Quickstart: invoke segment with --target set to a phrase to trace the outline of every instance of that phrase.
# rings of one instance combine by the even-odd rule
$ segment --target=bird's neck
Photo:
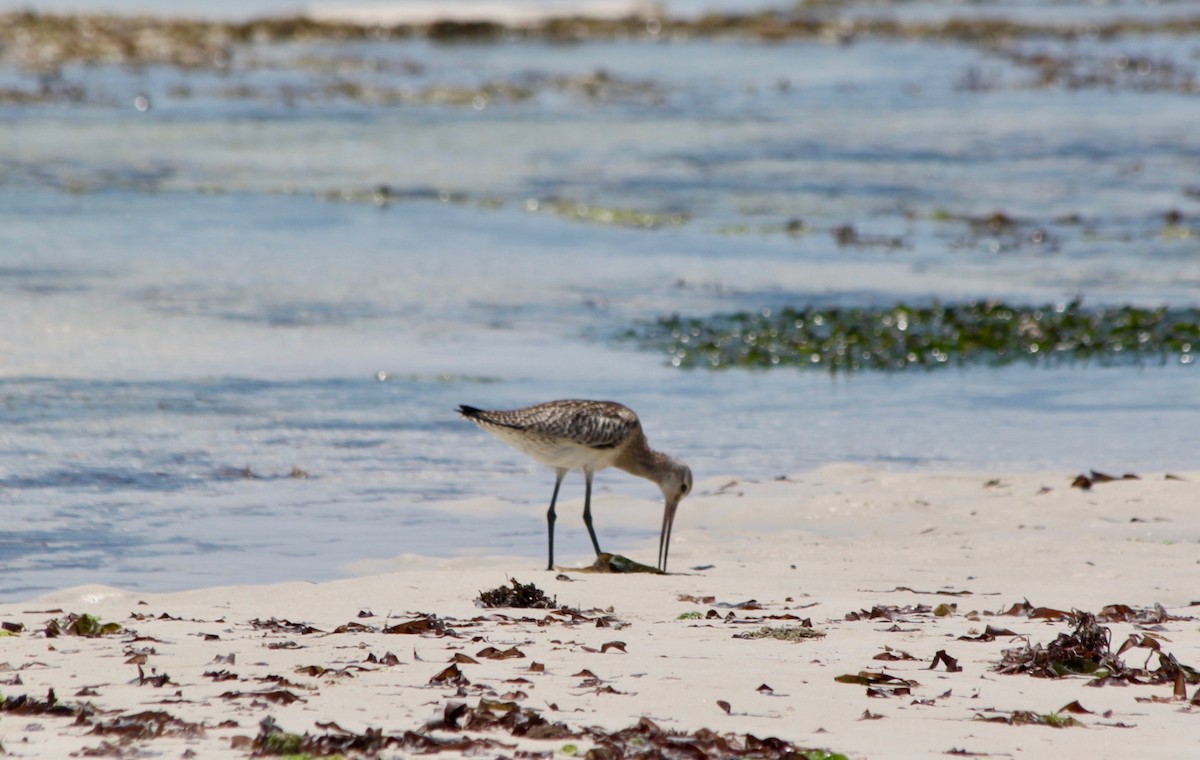
[[[672,462],[671,458],[667,455],[649,448],[643,440],[636,442],[642,444],[627,447],[615,463],[616,467],[632,475],[650,480],[657,483],[661,481],[669,469]]]

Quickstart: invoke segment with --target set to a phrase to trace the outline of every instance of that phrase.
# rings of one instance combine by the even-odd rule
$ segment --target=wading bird
[[[608,401],[558,400],[514,410],[484,410],[464,405],[457,408],[460,414],[513,447],[556,471],[556,482],[547,515],[549,542],[548,569],[554,569],[554,527],[556,519],[555,505],[563,479],[570,470],[581,469],[585,479],[584,521],[598,557],[601,553],[591,519],[591,492],[594,472],[613,466],[658,484],[664,497],[664,512],[660,538],[658,568],[665,572],[673,522],[678,504],[693,487],[692,473],[686,464],[649,447],[637,415],[624,405]]]

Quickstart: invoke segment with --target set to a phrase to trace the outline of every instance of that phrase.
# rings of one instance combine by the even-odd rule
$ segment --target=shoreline
[[[1182,700],[1174,683],[1085,688],[1094,676],[1046,678],[996,672],[1010,651],[1046,645],[1077,626],[1080,612],[1097,613],[1114,651],[1131,637],[1139,644],[1117,656],[1131,669],[1154,672],[1158,650],[1193,668],[1200,664],[1200,614],[1194,586],[1197,530],[1190,516],[1197,473],[1155,474],[1072,489],[1068,474],[891,473],[854,466],[834,466],[791,479],[760,483],[709,479],[681,509],[672,559],[678,574],[663,576],[546,572],[532,559],[397,560],[408,570],[329,582],[223,587],[163,594],[129,593],[97,585],[0,605],[0,622],[24,630],[0,638],[0,690],[11,709],[18,697],[45,701],[49,689],[74,717],[0,710],[0,743],[12,757],[60,757],[96,748],[192,757],[249,756],[268,716],[281,733],[350,749],[368,733],[443,743],[440,755],[584,752],[647,717],[660,731],[729,733],[734,746],[748,734],[856,758],[966,755],[1051,757],[1077,752],[1182,758],[1192,747],[1190,728],[1200,710],[1200,686],[1185,672]],[[479,593],[511,582],[533,583],[557,602],[555,609],[479,608]],[[69,627],[72,612],[122,629],[94,637],[44,634],[49,619]],[[498,722],[506,715],[551,726],[519,737]],[[396,743],[381,747],[383,757],[416,750]],[[809,627],[822,635],[785,640],[787,632]],[[748,638],[768,626],[785,637]],[[636,741],[658,741],[643,724]],[[1022,716],[1051,722],[1020,726]]]

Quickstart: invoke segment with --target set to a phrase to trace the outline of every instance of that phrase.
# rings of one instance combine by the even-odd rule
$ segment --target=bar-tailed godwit
[[[658,568],[665,572],[674,517],[679,503],[692,489],[693,479],[688,466],[670,456],[650,448],[636,413],[623,405],[610,401],[558,400],[514,410],[483,410],[465,405],[458,408],[460,414],[515,448],[556,471],[556,480],[547,516],[549,543],[548,569],[554,569],[554,526],[556,519],[555,505],[561,484],[567,472],[576,469],[582,470],[585,480],[584,521],[597,555],[602,553],[592,524],[590,500],[594,473],[610,466],[657,483],[664,497],[664,511],[660,539]]]

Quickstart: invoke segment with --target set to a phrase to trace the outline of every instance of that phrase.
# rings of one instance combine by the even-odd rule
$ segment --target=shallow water
[[[768,307],[965,299],[1195,305],[1199,288],[1196,95],[1173,90],[1035,88],[1030,70],[975,46],[916,40],[770,44],[712,40],[438,45],[412,40],[257,47],[223,71],[67,65],[52,86],[78,86],[78,101],[0,107],[0,595],[9,600],[88,581],[156,591],[233,582],[336,578],[345,564],[409,552],[442,556],[485,551],[541,558],[550,474],[454,416],[457,403],[504,407],[559,397],[618,398],[641,412],[652,443],[689,461],[699,478],[770,478],[844,461],[904,469],[1195,471],[1194,432],[1200,422],[1200,382],[1193,367],[1009,367],[837,376],[814,372],[681,371],[619,336],[645,319]],[[1019,44],[1107,60],[1146,53],[1195,69],[1200,40],[1169,37]],[[625,546],[654,537],[656,515],[637,526],[605,525],[600,504],[596,521],[606,546]],[[559,521],[562,560],[586,559],[588,540],[574,518]],[[598,493],[651,498],[654,485],[605,472]],[[373,86],[393,100],[329,95],[331,82]],[[38,76],[9,63],[0,72],[4,86],[36,88]],[[494,84],[529,88],[529,97],[473,99]],[[429,98],[432,87],[467,91],[465,106]],[[1016,221],[1000,230],[969,221],[998,211]],[[497,501],[494,513],[456,510],[456,501]],[[864,240],[839,245],[835,228],[850,223]],[[957,12],[937,4],[896,7],[899,12]],[[1092,4],[1056,4],[1067,12],[1098,13]]]

